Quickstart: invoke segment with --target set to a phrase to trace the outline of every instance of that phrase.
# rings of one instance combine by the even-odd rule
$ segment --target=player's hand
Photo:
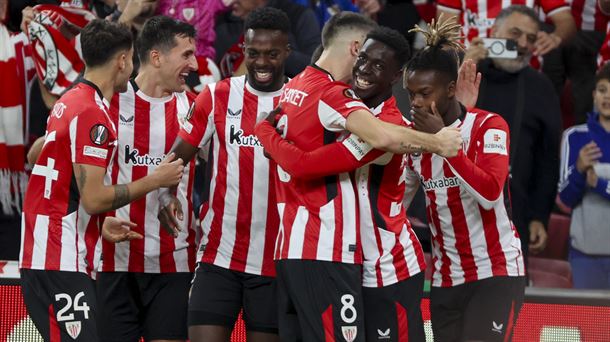
[[[488,51],[484,44],[482,38],[478,37],[473,38],[465,52],[464,60],[471,60],[475,65],[482,60],[488,57]]]
[[[544,251],[548,240],[548,236],[544,226],[542,222],[536,220],[532,220],[529,225],[530,240],[529,247],[529,251],[533,254],[537,254]]]
[[[466,59],[462,64],[459,70],[456,86],[456,93],[455,95],[458,101],[464,105],[467,109],[471,109],[475,107],[478,97],[482,74],[476,70],[477,67],[475,62],[471,59]]]
[[[592,141],[584,146],[579,152],[578,158],[576,162],[576,167],[579,172],[583,174],[597,162],[602,155],[601,151],[594,141]]]
[[[589,187],[594,188],[597,186],[598,181],[598,177],[593,167],[586,170],[586,180]]]
[[[174,186],[179,183],[183,174],[184,168],[183,162],[181,158],[174,160],[175,156],[175,153],[171,152],[165,158],[155,169],[151,174],[151,176],[157,184],[157,188]]]
[[[266,115],[264,120],[268,121],[271,125],[275,127],[277,123],[278,117],[281,112],[282,107],[278,105],[277,107],[276,107],[268,113],[265,113]],[[281,135],[281,132],[277,132],[280,133]]]
[[[438,133],[434,134],[438,141],[438,147],[436,151],[431,151],[444,157],[451,157],[456,156],[459,151],[462,147],[463,141],[459,128],[443,127]]]
[[[562,39],[557,35],[553,33],[549,33],[542,31],[538,31],[537,38],[535,44],[535,48],[533,54],[536,56],[540,56],[544,55],[553,50],[561,45]]]
[[[160,222],[163,229],[176,238],[181,230],[179,220],[182,221],[184,217],[181,204],[176,196],[175,196],[169,192],[162,192],[162,193],[159,199],[160,206],[158,216]]]
[[[27,33],[27,28],[29,24],[35,17],[38,13],[38,11],[34,10],[32,7],[28,6],[22,10],[22,21],[20,25],[22,32]]]
[[[131,230],[133,228],[137,226],[135,223],[115,217],[108,216],[105,219],[102,226],[102,236],[105,240],[113,243],[117,243],[125,241],[130,241],[136,239],[143,239],[143,236],[140,234]]]
[[[435,102],[432,102],[431,106],[432,114],[424,110],[412,108],[411,111],[412,119],[413,117],[414,128],[419,131],[434,134],[438,132],[445,127],[444,123],[440,114],[437,109]]]

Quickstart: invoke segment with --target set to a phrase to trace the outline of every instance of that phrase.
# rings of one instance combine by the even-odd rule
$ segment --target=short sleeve
[[[179,134],[179,137],[193,146],[201,147],[205,145],[209,139],[209,134],[205,134],[213,127],[213,120],[211,120],[214,110],[213,91],[210,86],[206,86],[203,91],[199,94],[191,105],[187,114],[181,122]]]
[[[96,108],[84,112],[76,116],[70,123],[70,137],[72,156],[72,163],[84,164],[106,168],[109,164],[112,157],[112,152],[116,145],[116,132],[114,127],[103,112]]]
[[[340,131],[345,130],[346,120],[350,113],[359,109],[369,110],[367,107],[355,93],[353,90],[346,85],[340,84],[336,84],[324,92],[320,98],[318,105],[318,114],[320,122],[327,130],[334,131]]]
[[[544,13],[548,16],[550,16],[554,14],[563,10],[570,10],[570,3],[564,0],[540,0],[540,4]]]

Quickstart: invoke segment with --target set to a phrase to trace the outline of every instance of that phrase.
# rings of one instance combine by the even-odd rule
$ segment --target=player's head
[[[284,69],[285,61],[291,51],[288,39],[288,35],[290,30],[290,22],[287,15],[283,11],[269,7],[264,7],[252,11],[244,23],[244,61],[248,75],[248,83],[257,90],[267,92],[281,89],[284,82]]]
[[[400,80],[402,74],[403,68],[410,57],[410,50],[409,45],[404,36],[397,31],[386,27],[381,26],[375,29],[368,34],[355,62],[352,72],[353,86],[355,93],[368,105],[375,105],[391,96],[393,85]]]
[[[491,38],[511,39],[517,42],[518,57],[514,59],[493,59],[494,64],[499,68],[508,72],[516,72],[524,68],[529,65],[534,50],[538,32],[541,24],[536,12],[532,8],[522,5],[512,5],[502,10],[496,18],[491,31]]]
[[[595,77],[595,88],[593,92],[594,110],[600,114],[604,119],[609,120],[610,118],[610,63],[606,63],[603,67],[598,70]]]
[[[159,75],[158,79],[161,81],[168,92],[181,92],[184,88],[185,82],[189,72],[197,70],[197,61],[195,55],[195,41],[196,31],[192,25],[164,16],[155,16],[146,21],[136,41],[136,47],[139,59],[143,68],[151,68]]]
[[[345,64],[349,75],[349,72],[361,48],[367,34],[372,30],[377,27],[376,23],[370,19],[360,14],[346,11],[347,12],[341,12],[331,17],[326,23],[323,28],[321,37],[323,49],[322,56],[326,56],[332,59],[338,59],[345,60]]]
[[[460,26],[450,19],[443,21],[433,22],[426,31],[417,26],[413,31],[421,32],[426,37],[426,45],[422,50],[418,51],[408,63],[404,73],[404,86],[410,96],[411,106],[415,109],[420,109],[432,113],[431,105],[434,101],[441,115],[445,114],[451,103],[455,98],[455,92],[458,73],[459,58],[458,53],[462,48],[458,41]]]
[[[93,69],[102,69],[107,70],[108,77],[113,80],[115,91],[121,92],[127,90],[127,83],[133,70],[133,38],[130,30],[127,26],[114,23],[100,19],[95,19],[85,26],[81,32],[80,37],[82,54],[86,67],[87,72]]]

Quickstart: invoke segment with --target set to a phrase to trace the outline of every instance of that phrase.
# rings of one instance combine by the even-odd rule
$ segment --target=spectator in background
[[[443,13],[450,16],[459,16],[463,27],[463,33],[466,37],[467,43],[472,42],[481,42],[477,38],[489,37],[493,29],[494,22],[498,16],[502,9],[506,7],[505,1],[499,0],[478,1],[466,0],[439,0],[437,7],[437,17]],[[549,17],[554,26],[554,30],[549,33],[539,30],[534,44],[533,55],[537,56],[541,56],[560,46],[563,42],[567,42],[576,32],[574,21],[570,11],[570,5],[568,1],[564,0],[510,0],[508,4],[515,5],[523,5],[536,10],[534,13],[537,17],[540,7],[545,15]]]
[[[545,247],[547,240],[546,228],[556,193],[557,172],[561,113],[558,98],[551,83],[546,76],[529,66],[529,62],[535,49],[540,26],[540,22],[535,11],[527,6],[514,5],[504,9],[498,14],[491,31],[491,37],[516,40],[518,45],[518,56],[514,59],[480,59],[486,52],[482,45],[472,43],[466,53],[466,57],[479,61],[478,66],[482,79],[477,107],[500,114],[509,124],[512,144],[510,154],[511,176],[510,183],[512,210],[512,218],[519,232],[525,254],[529,251],[535,253],[541,252]]]
[[[606,36],[602,44],[597,57],[597,64],[600,69],[610,58],[610,26],[607,24],[606,32]],[[600,10],[606,17],[610,17],[610,0],[599,0],[598,5]]]
[[[287,76],[292,77],[299,73],[310,63],[311,55],[320,43],[320,28],[314,13],[311,9],[294,3],[290,0],[236,0],[232,5],[232,11],[217,18],[215,47],[216,51],[216,60],[221,69],[223,78],[235,75],[245,74],[245,69],[243,51],[243,24],[246,17],[255,9],[266,6],[280,9],[287,14],[291,22],[289,41],[291,52],[286,61],[285,72]]]
[[[610,289],[610,213],[610,65],[606,64],[596,75],[593,96],[593,109],[586,124],[577,125],[565,131],[562,140],[559,196],[561,203],[572,208],[570,232],[571,240],[569,260],[572,267],[574,288]]]
[[[596,59],[605,35],[608,19],[597,5],[597,0],[572,0],[571,5],[572,13],[578,30],[575,37],[558,48],[545,55],[542,69],[552,82],[558,95],[562,96],[566,79],[571,80],[571,91],[573,107],[573,116],[576,123],[582,123],[586,121],[587,114],[592,108],[592,99],[590,95],[593,91],[595,86]]]

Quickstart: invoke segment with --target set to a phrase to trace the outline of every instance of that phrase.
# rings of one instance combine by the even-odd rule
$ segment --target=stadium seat
[[[568,288],[572,288],[572,276],[571,267],[568,261],[544,258],[532,257],[530,255],[528,263],[528,273],[533,286],[538,287]]]
[[[553,213],[550,217],[547,230],[548,236],[548,240],[547,245],[544,251],[535,257],[564,260],[567,260],[568,256],[568,247],[570,235],[569,236],[570,224],[570,218],[569,216]]]

